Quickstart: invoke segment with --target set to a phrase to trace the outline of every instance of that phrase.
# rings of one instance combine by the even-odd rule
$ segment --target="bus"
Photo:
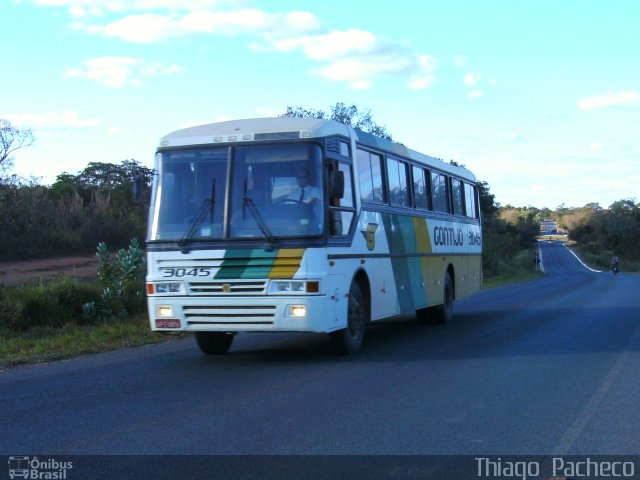
[[[227,353],[236,334],[243,332],[326,332],[336,353],[353,354],[361,348],[367,324],[408,313],[445,323],[452,319],[454,302],[480,290],[482,241],[480,212],[476,177],[469,171],[335,121],[319,119],[279,117],[228,121],[180,129],[162,138],[157,150],[147,238],[147,294],[151,330],[163,332],[193,332],[203,354]]]

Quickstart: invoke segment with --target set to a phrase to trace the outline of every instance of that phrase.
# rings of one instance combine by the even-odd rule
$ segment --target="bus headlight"
[[[269,287],[269,294],[296,294],[319,293],[319,281],[313,281],[276,280],[272,280]]]
[[[158,306],[156,310],[157,316],[166,318],[167,317],[173,317],[173,310],[172,306]]]
[[[287,305],[286,310],[286,317],[295,317],[299,318],[302,317],[306,317],[306,306],[302,305]]]

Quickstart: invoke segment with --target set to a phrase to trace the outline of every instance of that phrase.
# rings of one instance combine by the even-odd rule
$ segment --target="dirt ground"
[[[62,276],[73,276],[79,278],[95,278],[98,262],[98,257],[94,254],[89,255],[62,257],[11,262],[0,262],[0,285],[14,285],[29,281],[36,281],[40,279],[49,279]]]

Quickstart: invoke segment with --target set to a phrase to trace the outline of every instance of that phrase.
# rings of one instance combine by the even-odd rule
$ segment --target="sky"
[[[422,153],[463,164],[488,185],[501,205],[548,207],[578,207],[595,202],[605,208],[618,199],[640,199],[640,4],[635,0],[460,0],[455,2],[398,0],[389,4],[360,0],[339,1],[241,0],[0,0],[0,116],[18,128],[33,129],[37,141],[30,147],[17,151],[12,172],[50,185],[62,172],[78,173],[90,162],[118,163],[131,158],[151,168],[160,137],[187,126],[233,119],[281,115],[289,105],[328,111],[337,101],[371,110],[375,121],[388,129],[394,139]]]

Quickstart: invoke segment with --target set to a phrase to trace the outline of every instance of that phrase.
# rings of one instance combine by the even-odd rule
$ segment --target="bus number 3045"
[[[176,277],[185,277],[189,276],[194,277],[206,277],[210,276],[211,272],[211,268],[194,268],[190,269],[184,268],[164,268],[163,271],[163,277],[167,278]]]

